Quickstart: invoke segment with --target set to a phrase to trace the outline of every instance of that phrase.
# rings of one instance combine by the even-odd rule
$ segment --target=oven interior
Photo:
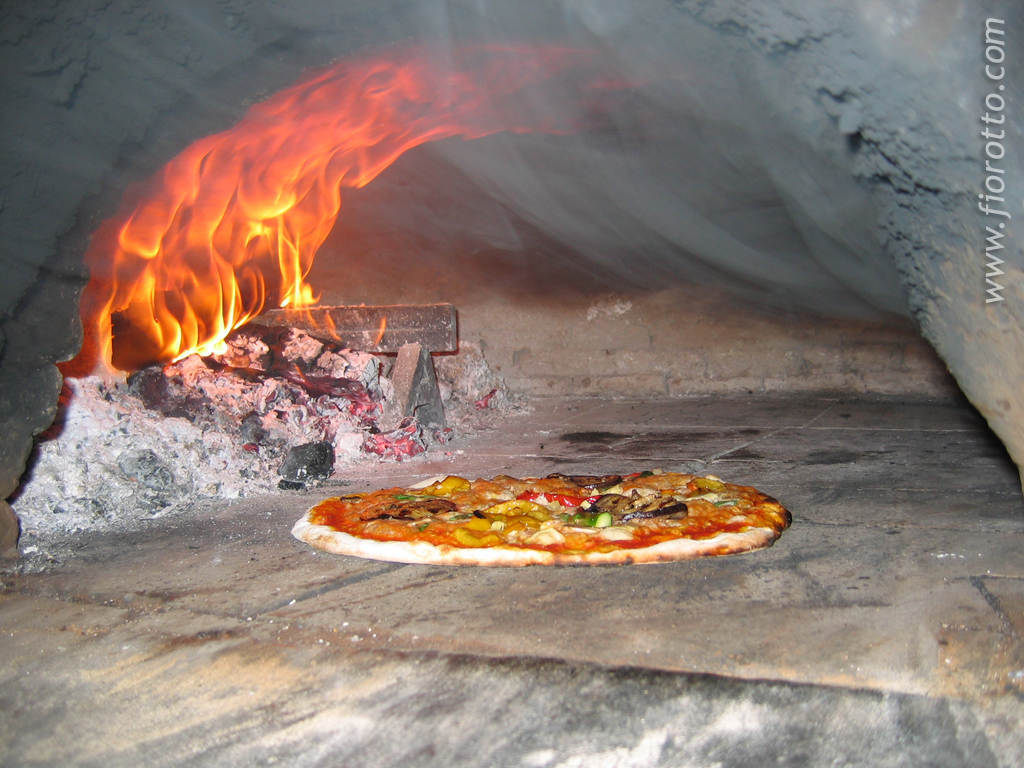
[[[981,81],[987,18],[1024,22],[1010,5],[868,0],[840,5],[780,0],[755,8],[727,2],[609,3],[257,3],[12,3],[1,12],[6,80],[0,370],[3,585],[3,756],[11,764],[607,765],[896,763],[1014,765],[1022,758],[1024,572],[1021,568],[1022,342],[1018,274],[1007,268],[1005,302],[988,303],[971,266],[983,258],[975,189],[983,181],[972,121],[988,85]],[[296,490],[228,493],[214,483],[165,507],[121,496],[123,513],[89,515],[106,481],[81,468],[91,445],[58,449],[84,384],[65,385],[55,365],[75,358],[92,329],[78,319],[94,235],[192,143],[233,129],[252,106],[339,62],[367,75],[364,93],[384,100],[397,86],[379,67],[399,60],[421,65],[434,95],[416,119],[452,102],[461,123],[413,141],[363,183],[342,184],[339,211],[305,278],[324,306],[454,304],[460,351],[433,354],[453,431],[414,456],[340,460],[330,478]],[[412,483],[427,476],[623,472],[650,468],[716,475],[772,493],[793,512],[794,524],[772,548],[747,555],[636,567],[486,569],[380,563],[319,553],[289,538],[290,525],[315,501],[346,491]],[[172,475],[180,471],[158,425],[137,436]],[[65,369],[65,373],[109,397],[125,374]],[[1019,263],[1019,239],[1007,221],[1005,261]],[[61,501],[62,471],[89,491]],[[1005,184],[1019,185],[1020,161],[1007,152]],[[356,151],[358,163],[386,150],[378,140]],[[1020,83],[1006,81],[1005,102],[1020,101]],[[95,440],[122,428],[97,419]],[[1007,119],[1007,147],[1020,128]]]

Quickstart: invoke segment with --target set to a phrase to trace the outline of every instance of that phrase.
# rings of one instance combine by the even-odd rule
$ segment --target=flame
[[[223,349],[226,335],[267,308],[311,306],[318,298],[306,281],[316,253],[339,215],[342,187],[363,187],[411,147],[446,137],[474,138],[504,130],[561,132],[568,129],[529,117],[530,110],[509,108],[528,88],[588,61],[589,53],[571,49],[470,47],[457,51],[457,64],[440,64],[423,49],[411,48],[370,60],[341,62],[314,73],[249,110],[233,129],[196,141],[147,182],[128,190],[118,215],[97,229],[85,258],[92,275],[81,304],[89,342],[65,372],[74,375],[90,362],[107,361],[123,371]]]
[[[385,334],[387,326],[387,318],[385,315],[381,320],[379,329],[378,334],[374,342],[374,347],[378,346],[381,342]]]

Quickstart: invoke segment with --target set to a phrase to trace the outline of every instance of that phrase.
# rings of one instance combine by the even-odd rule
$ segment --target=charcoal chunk
[[[286,480],[303,483],[327,478],[332,474],[335,459],[333,447],[327,440],[296,446],[290,449],[278,473]]]
[[[73,514],[96,518],[104,518],[108,516],[108,512],[105,506],[101,500],[89,497],[76,497],[56,505],[52,511],[56,514]]]
[[[148,409],[169,417],[185,418],[200,426],[216,421],[218,413],[213,403],[200,391],[194,391],[185,386],[180,376],[168,376],[162,366],[154,365],[134,372],[127,377],[128,393],[139,398]]]
[[[261,418],[257,413],[252,412],[242,419],[240,426],[240,436],[244,444],[261,444],[266,437],[266,432],[263,427]]]
[[[118,460],[118,466],[127,478],[136,484],[134,496],[141,509],[153,513],[172,504],[180,493],[174,474],[152,450],[146,449],[123,454]]]
[[[128,392],[139,398],[149,410],[162,410],[170,398],[168,383],[161,366],[152,366],[133,372],[127,377]]]
[[[140,487],[156,493],[164,493],[172,491],[176,485],[173,474],[161,461],[152,450],[147,449],[123,454],[118,460],[118,466],[128,478],[137,482]]]

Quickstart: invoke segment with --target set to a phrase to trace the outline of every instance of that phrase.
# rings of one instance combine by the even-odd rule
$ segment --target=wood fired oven
[[[631,702],[635,740],[615,741],[604,713],[566,742],[544,738],[487,764],[674,765],[688,752],[733,765],[708,734],[745,732],[743,711],[781,728],[787,750],[812,743],[810,765],[872,752],[852,730],[830,743],[819,727],[800,737],[798,707],[841,713],[883,734],[885,756],[904,755],[907,712],[919,712],[935,764],[1012,764],[1019,754],[1020,636],[1020,490],[1016,474],[1024,459],[1024,338],[1019,224],[1021,81],[1014,51],[1024,17],[1014,3],[950,0],[588,2],[216,2],[8,2],[0,12],[4,107],[0,228],[0,549],[12,558],[3,578],[13,626],[63,633],[79,619],[34,619],[26,601],[78,601],[105,638],[134,648],[123,623],[98,617],[99,604],[148,621],[185,603],[196,630],[153,628],[190,681],[207,679],[205,648],[272,679],[261,648],[282,649],[283,669],[305,671],[293,648],[319,646],[335,683],[346,669],[363,685],[385,666],[411,682],[380,694],[394,701],[453,682],[445,713],[486,712],[486,680],[518,702],[523,674],[540,680],[546,723],[584,698],[550,693],[577,685]],[[235,499],[266,516],[272,533],[311,499],[343,485],[413,480],[418,471],[622,470],[619,461],[706,470],[720,465],[796,504],[793,549],[741,565],[674,566],[674,571],[448,575],[319,558],[259,537]],[[422,736],[426,710],[407,726],[419,760],[363,745],[351,754],[372,764],[475,764],[454,730],[435,743]],[[282,759],[309,758],[315,751],[287,728],[244,714],[246,734],[282,734]],[[251,759],[204,699],[218,764]],[[378,739],[390,715],[345,689],[370,715],[345,721]],[[80,759],[54,746],[51,763],[127,755],[93,741]],[[198,734],[175,729],[162,764],[177,764]],[[608,632],[585,623],[586,610],[557,605],[605,589],[592,608]],[[215,519],[237,527],[252,552],[217,540]],[[716,714],[691,734],[674,714],[691,707]],[[31,730],[44,706],[28,688],[22,725]],[[759,735],[736,754],[782,754]],[[329,754],[343,754],[318,724],[309,736]],[[144,690],[147,711],[185,706]],[[436,614],[426,619],[401,598],[407,588]],[[235,666],[208,679],[245,687]],[[660,709],[642,701],[635,682],[657,693]],[[192,552],[200,587],[181,576]],[[338,643],[372,648],[354,662]],[[771,641],[733,613],[755,615]],[[136,555],[117,550],[126,535],[138,544]],[[298,696],[300,672],[279,689]],[[12,760],[32,754],[12,737]],[[473,732],[497,739],[486,717]],[[872,544],[857,556],[855,530]],[[804,666],[792,644],[809,646]]]

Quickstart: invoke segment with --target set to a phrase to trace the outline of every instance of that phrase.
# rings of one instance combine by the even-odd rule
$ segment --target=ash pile
[[[316,339],[299,329],[249,325],[230,335],[224,352],[204,357],[193,355],[163,367],[152,367],[131,374],[126,381],[109,382],[98,376],[66,380],[58,422],[40,438],[32,465],[12,506],[22,520],[22,554],[41,554],[64,534],[124,527],[191,508],[204,500],[235,499],[278,489],[293,490],[329,483],[337,470],[362,463],[432,459],[451,453],[449,442],[455,436],[490,427],[490,422],[517,407],[476,346],[463,341],[457,354],[434,356],[438,394],[447,417],[440,424],[401,413],[391,376],[395,358],[352,350]]]

